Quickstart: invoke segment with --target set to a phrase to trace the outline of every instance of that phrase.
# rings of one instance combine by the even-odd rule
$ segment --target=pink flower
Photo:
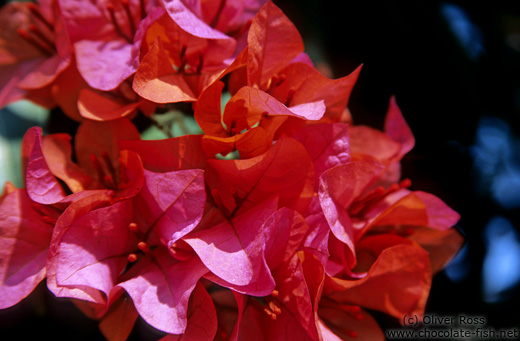
[[[202,170],[187,170],[162,173],[145,172],[145,184],[137,196],[112,204],[108,201],[94,206],[85,207],[79,203],[74,203],[65,210],[56,224],[49,261],[48,287],[58,296],[75,298],[93,303],[97,317],[101,318],[124,291],[130,296],[139,315],[152,326],[168,333],[179,334],[184,333],[187,322],[187,308],[190,294],[201,277],[207,270],[197,257],[179,260],[174,257],[174,250],[177,241],[196,227],[202,216],[205,198]]]
[[[61,13],[58,5],[53,1],[42,0],[37,3],[10,2],[0,9],[0,18],[4,23],[0,35],[0,107],[24,98],[29,99],[39,104],[49,108],[55,105],[50,92],[51,86],[56,79],[69,65],[71,61],[71,49],[65,26],[61,19]]]

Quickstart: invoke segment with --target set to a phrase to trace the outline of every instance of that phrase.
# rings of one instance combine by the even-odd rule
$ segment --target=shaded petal
[[[121,97],[111,96],[109,93],[97,91],[89,88],[84,88],[79,91],[78,102],[77,104],[80,115],[84,118],[97,121],[104,121],[118,119],[129,115],[135,112],[140,103],[138,102],[131,102],[123,100]]]
[[[130,295],[139,314],[148,324],[162,331],[172,334],[182,334],[186,330],[188,315],[188,303],[190,296],[201,276],[207,272],[207,268],[195,257],[188,261],[178,262],[169,254],[165,248],[161,247],[153,251],[153,261],[144,259],[139,261],[127,274],[131,278],[117,285],[122,288]]]
[[[128,254],[134,250],[138,241],[128,228],[132,220],[132,209],[131,202],[127,200],[110,206],[92,211],[74,221],[63,235],[58,251],[57,284],[61,286],[87,286],[102,291],[108,296],[112,289],[117,283],[120,274],[126,265]]]
[[[79,41],[74,44],[77,64],[78,69],[85,80],[93,88],[105,91],[116,89],[122,82],[136,71],[136,67],[132,55],[132,45],[122,38],[115,38],[111,40],[83,40]]]
[[[363,246],[357,248],[370,251],[377,255],[377,259],[369,269],[367,276],[357,280],[344,280],[336,278],[327,278],[324,294],[336,301],[360,306],[384,312],[399,319],[406,315],[415,315],[422,316],[430,289],[432,273],[427,252],[417,245],[409,244],[399,244],[380,250],[387,240],[385,235],[367,238]]]
[[[156,103],[169,103],[191,101],[195,101],[197,97],[192,90],[186,81],[185,76],[174,69],[170,60],[164,49],[160,40],[153,43],[150,49],[143,58],[137,69],[133,82],[133,88],[135,92],[144,98]]]
[[[279,194],[280,206],[294,209],[301,213],[305,212],[313,195],[314,181],[314,171],[312,163],[307,153],[301,144],[292,138],[280,138],[272,148],[260,156],[245,160],[212,160],[208,161],[215,169],[221,180],[217,183],[219,192],[231,192],[236,193],[236,201],[237,207],[227,207],[233,212],[239,213],[251,208],[276,194]]]
[[[188,170],[174,171],[163,173],[156,173],[145,170],[145,185],[136,199],[138,213],[148,222],[147,226],[154,229],[159,236],[167,243],[169,248],[176,241],[194,229],[201,219],[204,211],[205,199],[204,174],[202,170]]]
[[[335,166],[348,163],[350,160],[350,150],[348,132],[348,125],[341,123],[334,123],[332,124],[321,124],[308,126],[299,130],[292,137],[302,143],[305,147],[314,164],[316,184],[318,185],[319,178],[323,172]]]
[[[45,278],[47,254],[52,234],[52,225],[43,221],[41,214],[34,210],[34,204],[23,189],[18,189],[13,192],[6,194],[0,204],[0,309],[8,308],[16,304],[32,292],[39,282]]]
[[[23,139],[22,144],[23,155],[27,157],[25,180],[28,194],[33,201],[44,204],[54,204],[65,198],[65,193],[58,181],[51,172],[44,157],[42,149],[42,131],[40,127],[33,127],[26,132]]]
[[[253,19],[248,36],[248,85],[257,85],[263,87],[268,80],[282,69],[304,50],[304,46],[303,41],[297,29],[294,25],[276,5],[269,0],[260,10]]]
[[[215,307],[210,296],[202,284],[198,282],[193,292],[188,305],[188,322],[185,333],[180,335],[168,335],[160,339],[159,341],[209,341],[213,340],[217,331],[218,324]]]
[[[270,200],[245,213],[211,228],[190,234],[184,239],[195,251],[203,262],[215,275],[232,284],[243,286],[253,284],[260,290],[269,293],[274,289],[274,282],[267,266],[265,256],[264,223],[276,211],[277,200]]]
[[[128,149],[137,153],[141,158],[145,169],[156,172],[166,172],[176,170],[201,168],[199,169],[205,169],[207,165],[206,161],[206,157],[201,146],[201,141],[202,135],[185,135],[179,137],[161,140],[139,140],[119,141],[120,149]]]

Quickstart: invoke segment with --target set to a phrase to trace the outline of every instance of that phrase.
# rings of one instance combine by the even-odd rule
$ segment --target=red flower
[[[143,57],[137,70],[133,85],[134,90],[143,97],[155,103],[193,102],[218,74],[230,64],[234,55],[241,50],[242,46],[237,47],[237,40],[247,32],[247,22],[255,11],[259,8],[263,1],[246,2],[242,1],[221,1],[189,2],[177,0],[163,0],[164,12],[158,11],[156,15],[158,19],[150,26],[143,39],[146,43],[142,52]]]
[[[72,161],[73,153],[70,136],[66,134],[55,134],[41,137],[41,129],[33,128],[26,133],[23,143],[23,147],[27,160],[26,184],[28,192],[33,200],[40,202],[39,197],[45,197],[46,203],[57,202],[65,197],[65,190],[77,193],[85,190],[106,188],[115,191],[115,197],[123,198],[135,195],[142,185],[143,179],[141,162],[135,154],[126,152],[120,152],[118,145],[118,140],[137,139],[141,138],[135,128],[128,120],[121,119],[104,123],[86,121],[81,124],[75,137],[74,152],[77,163]],[[57,179],[61,180],[69,187],[64,190]]]
[[[202,216],[205,198],[202,170],[188,170],[162,173],[145,172],[145,183],[137,196],[111,204],[111,201],[85,206],[80,202],[73,203],[66,209],[57,221],[48,262],[48,286],[57,296],[75,298],[93,303],[95,316],[102,317],[110,306],[118,299],[124,290],[131,298],[139,315],[152,326],[169,333],[182,334],[186,327],[188,299],[197,282],[207,270],[197,257],[179,260],[174,257],[173,250],[178,240],[195,228]],[[134,321],[128,321],[130,328]]]
[[[46,107],[52,108],[55,104],[50,93],[50,87],[58,75],[67,68],[71,60],[71,48],[65,27],[61,19],[59,6],[53,1],[42,0],[36,4],[28,2],[11,2],[0,8],[0,18],[4,24],[0,34],[0,108],[19,99],[26,98]]]

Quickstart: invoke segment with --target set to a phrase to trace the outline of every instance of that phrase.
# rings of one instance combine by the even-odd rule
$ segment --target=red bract
[[[350,131],[350,144],[353,160],[362,160],[371,161],[375,160],[380,163],[386,168],[385,172],[381,174],[381,184],[388,185],[393,182],[397,182],[401,178],[400,169],[400,162],[403,156],[413,148],[415,144],[415,139],[411,131],[403,117],[394,97],[390,99],[384,125],[384,132],[375,129],[364,125],[354,125]]]
[[[261,5],[254,2],[246,4],[242,1],[225,1],[185,2],[178,0],[163,0],[164,11],[155,14],[158,18],[148,29],[143,38],[146,43],[142,51],[143,55],[133,83],[134,90],[143,97],[155,103],[193,102],[208,85],[215,79],[217,75],[231,63],[231,59],[237,50],[237,40],[247,29],[246,22],[255,8]],[[224,18],[232,19],[229,23]],[[231,34],[236,38],[226,35]]]
[[[60,10],[55,2],[43,0],[37,4],[31,3],[11,2],[0,9],[0,18],[4,24],[0,34],[0,108],[14,101],[25,98],[49,108],[55,105],[50,92],[50,87],[58,75],[67,68],[71,60],[71,49],[66,30],[60,16]]]
[[[106,203],[100,207],[90,207],[88,211],[77,205],[71,205],[62,215],[56,225],[56,236],[53,240],[54,248],[50,258],[53,270],[49,280],[51,290],[58,296],[72,297],[95,303],[98,318],[103,315],[112,302],[116,300],[124,289],[131,298],[139,315],[153,326],[168,333],[179,334],[184,332],[187,318],[186,311],[190,294],[200,278],[207,270],[195,256],[180,262],[168,251],[176,241],[193,229],[201,218],[205,199],[202,170],[188,170],[164,173],[145,172],[145,183],[138,196],[112,204]]]
[[[203,148],[208,155],[214,155],[219,153],[225,155],[235,150],[239,150],[241,158],[248,158],[260,155],[267,151],[273,142],[274,136],[281,124],[289,117],[294,117],[304,120],[317,120],[321,118],[325,110],[323,102],[307,103],[289,108],[268,94],[253,87],[244,86],[232,97],[226,105],[222,118],[222,124],[220,120],[220,97],[223,83],[217,82],[206,90],[200,97],[195,108],[195,117],[206,134],[203,138]],[[222,127],[223,122],[226,128]]]
[[[220,97],[224,85],[218,79],[201,93],[195,107],[195,118],[206,134],[203,141],[203,146],[208,155],[225,154],[237,149],[242,159],[259,155],[266,151],[274,140],[284,134],[292,134],[301,126],[321,120],[329,121],[338,121],[347,103],[349,95],[359,74],[359,69],[351,75],[337,80],[330,80],[323,76],[311,66],[301,61],[303,42],[296,28],[277,6],[268,1],[254,18],[248,36],[248,46],[235,60],[233,64],[219,75],[219,79],[230,73],[228,89],[233,96],[226,105],[223,116],[220,109]],[[267,36],[277,38],[267,40]]]
[[[75,1],[59,0],[60,4],[70,37],[74,47],[78,69],[89,85],[96,89],[107,91],[115,89],[127,78],[135,72],[140,40],[133,40],[139,30],[143,29],[140,24],[147,14],[152,3],[144,0],[114,1],[109,0],[96,2],[84,1]]]
[[[0,204],[0,257],[2,261],[0,267],[0,308],[4,309],[14,305],[27,296],[46,275],[45,269],[47,252],[51,237],[53,224],[44,218],[56,218],[52,209],[46,212],[54,217],[49,217],[35,208],[33,203],[23,189],[16,189],[5,196]]]
[[[280,207],[289,207],[304,214],[313,195],[314,179],[314,169],[308,155],[300,143],[290,138],[282,138],[264,154],[247,160],[209,160],[210,165],[215,169],[217,177],[212,193],[215,201],[227,216],[233,216],[238,213],[243,212],[254,207],[274,195],[278,195]]]
[[[241,84],[237,77],[229,81],[235,89],[243,85],[254,86],[270,94],[288,107],[319,101],[323,101],[327,110],[327,115],[336,120],[345,108],[351,91],[357,79],[360,69],[357,70],[350,75],[336,80],[327,79],[311,66],[304,62],[299,57],[303,52],[304,48],[302,39],[298,31],[282,11],[271,2],[267,2],[258,13],[252,23],[248,38],[247,63],[246,73],[247,77],[247,84]]]
[[[119,150],[118,141],[125,139],[139,139],[139,135],[135,128],[129,121],[122,119],[103,124],[92,121],[85,121],[79,128],[75,138],[74,152],[77,163],[72,161],[72,156],[71,136],[64,134],[55,134],[41,137],[41,128],[33,128],[26,133],[22,145],[24,160],[24,168],[26,168],[26,184],[29,195],[35,201],[46,204],[57,202],[65,197],[65,191],[57,179],[61,179],[74,194],[89,189],[99,189],[104,188],[114,190],[116,197],[123,198],[132,196],[139,191],[143,180],[141,160],[133,153]]]
[[[1,248],[0,257],[2,261],[0,267],[0,308],[6,308],[12,306],[24,298],[45,278],[48,271],[47,262],[47,257],[53,234],[54,224],[63,211],[71,202],[78,201],[85,203],[91,203],[96,200],[110,200],[111,191],[85,191],[76,195],[72,195],[50,205],[33,202],[24,189],[17,189],[6,186],[7,191],[0,202],[0,240]],[[42,202],[54,202],[57,198],[51,193],[48,200],[43,192],[42,195],[37,197]]]

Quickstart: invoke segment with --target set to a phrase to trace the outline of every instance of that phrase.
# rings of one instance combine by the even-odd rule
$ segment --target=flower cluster
[[[0,107],[23,98],[49,108],[57,107],[80,124],[74,136],[63,133],[44,135],[39,127],[28,129],[22,142],[22,168],[26,187],[18,189],[8,182],[0,198],[0,309],[11,307],[29,295],[43,279],[53,295],[70,298],[86,315],[99,320],[99,327],[108,340],[126,340],[139,316],[151,326],[165,333],[162,341],[182,339],[296,340],[385,339],[371,310],[401,319],[405,314],[423,314],[433,275],[440,270],[459,248],[463,239],[453,227],[460,216],[433,194],[410,190],[411,180],[400,180],[400,159],[414,147],[414,138],[393,97],[389,104],[383,131],[353,123],[346,105],[361,68],[340,79],[330,79],[318,72],[304,50],[303,40],[294,25],[273,2],[260,0],[41,0],[37,3],[12,1],[0,10],[5,28],[0,31]],[[139,115],[149,116],[173,103],[188,102],[202,133],[158,140],[142,140],[133,118]]]

